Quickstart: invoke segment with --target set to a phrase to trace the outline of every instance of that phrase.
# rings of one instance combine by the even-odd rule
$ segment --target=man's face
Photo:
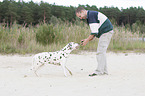
[[[82,12],[76,13],[76,16],[81,19],[86,19],[87,18],[87,14],[86,16],[85,11],[80,11]]]

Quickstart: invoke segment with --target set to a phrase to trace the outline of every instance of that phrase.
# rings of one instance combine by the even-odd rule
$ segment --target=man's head
[[[81,19],[86,19],[87,17],[87,10],[83,9],[85,8],[79,7],[76,9],[76,16]]]

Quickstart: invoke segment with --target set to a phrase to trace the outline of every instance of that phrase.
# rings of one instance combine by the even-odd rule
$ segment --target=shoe
[[[93,73],[88,75],[91,77],[101,75],[108,75],[108,73],[102,73],[104,74],[99,73],[101,74]]]
[[[89,74],[90,78],[91,77],[98,75],[99,74],[94,73],[93,74]]]

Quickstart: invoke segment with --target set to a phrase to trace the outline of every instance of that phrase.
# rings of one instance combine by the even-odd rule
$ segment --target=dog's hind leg
[[[38,77],[40,76],[37,74],[37,70],[41,68],[39,67],[41,67],[45,64],[42,64],[38,66],[36,70],[34,70],[35,75]]]
[[[34,57],[32,63],[32,68],[31,69],[38,78],[37,70],[41,68],[39,67],[41,67],[45,64],[39,62],[36,60],[35,59]]]
[[[66,60],[65,58],[61,64],[61,66],[64,72],[64,74],[67,78],[66,68],[65,64],[66,62]]]
[[[37,77],[39,77],[36,71],[38,70],[35,70],[34,72]]]
[[[36,62],[37,64],[36,60],[35,55],[32,60],[32,64],[31,69],[38,78],[38,75],[36,71],[39,69],[35,67],[37,66]]]

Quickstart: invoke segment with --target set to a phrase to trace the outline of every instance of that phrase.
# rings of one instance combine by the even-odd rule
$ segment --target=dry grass
[[[57,33],[55,33],[55,34],[57,38],[53,43],[45,45],[45,46],[36,41],[36,35],[37,29],[39,26],[39,25],[36,27],[23,27],[16,24],[14,24],[11,28],[3,27],[1,24],[0,27],[0,52],[3,53],[18,53],[22,54],[31,53],[36,53],[46,51],[54,51],[59,50],[63,47],[68,43],[71,42],[75,42],[80,43],[81,40],[86,38],[88,37],[90,33],[90,29],[88,25],[82,22],[78,24],[65,23],[56,25],[53,27],[57,29]],[[145,42],[143,42],[138,40],[134,40],[131,38],[136,38],[136,39],[140,38],[140,35],[138,31],[133,33],[129,30],[124,28],[125,27],[116,27],[115,25],[114,29],[114,33],[110,44],[108,49],[112,51],[125,51],[129,50],[134,51],[145,51]],[[80,50],[96,51],[97,47],[98,39],[94,39],[93,41],[89,42],[86,46],[82,47],[80,47]],[[57,40],[57,44],[56,42]]]

